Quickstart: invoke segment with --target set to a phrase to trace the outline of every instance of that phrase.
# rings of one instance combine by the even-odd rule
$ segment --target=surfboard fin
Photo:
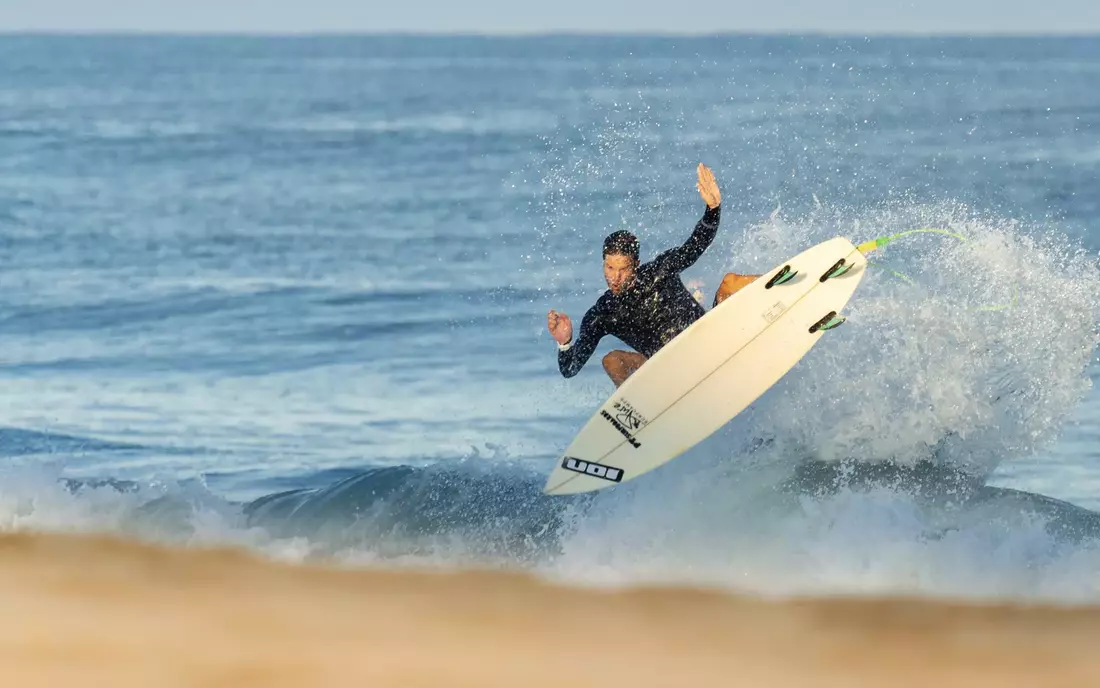
[[[785,265],[764,285],[767,290],[774,286],[781,285],[788,282],[796,276],[798,271],[796,270],[792,270],[789,265]]]
[[[809,333],[813,334],[819,331],[825,331],[833,329],[845,322],[846,318],[837,315],[836,311],[831,311],[809,328]]]
[[[820,277],[820,282],[824,282],[828,279],[841,276],[849,271],[853,266],[850,264],[846,264],[845,259],[841,258],[828,270]]]

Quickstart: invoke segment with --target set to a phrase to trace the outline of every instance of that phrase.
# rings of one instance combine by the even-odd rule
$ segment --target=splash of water
[[[685,579],[768,592],[915,590],[939,594],[1095,597],[1099,593],[1077,566],[1094,564],[1100,551],[1094,514],[1055,501],[984,487],[983,481],[1000,463],[1031,456],[1049,445],[1088,390],[1100,310],[1100,275],[1094,258],[1056,233],[980,216],[959,205],[903,206],[856,213],[819,206],[803,218],[774,217],[746,229],[737,243],[736,263],[766,270],[799,249],[840,234],[858,242],[916,227],[939,226],[968,238],[965,242],[943,235],[912,235],[880,252],[875,259],[910,278],[906,282],[887,270],[871,270],[846,310],[848,322],[820,342],[788,375],[722,431],[649,477],[597,495],[567,536],[554,573],[591,582]],[[791,490],[791,476],[808,463],[824,466],[816,480]],[[874,466],[890,467],[875,478]]]
[[[741,256],[761,265],[775,264],[793,249],[840,234],[857,241],[918,226],[939,226],[969,238],[968,242],[937,235],[912,235],[880,251],[874,259],[912,278],[910,283],[872,267],[847,310],[848,322],[825,340],[744,417],[749,435],[773,437],[775,455],[809,452],[824,460],[851,459],[910,463],[934,457],[986,476],[1002,461],[1030,455],[1052,442],[1068,416],[1092,386],[1087,372],[1093,356],[1100,313],[1100,276],[1095,259],[1054,232],[1024,234],[1015,223],[980,218],[961,206],[898,207],[846,218],[843,213],[819,207],[809,217],[795,221],[775,218],[745,231]],[[1012,304],[1008,308],[986,309],[993,304]]]

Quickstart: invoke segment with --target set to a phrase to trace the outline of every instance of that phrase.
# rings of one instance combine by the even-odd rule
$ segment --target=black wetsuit
[[[568,349],[559,350],[558,361],[561,374],[567,378],[576,375],[589,359],[604,336],[612,335],[648,358],[703,315],[705,311],[683,284],[679,274],[698,260],[716,236],[720,218],[720,206],[705,211],[688,240],[682,245],[665,251],[652,260],[638,267],[632,285],[616,296],[608,289],[587,312],[581,323],[579,335]]]

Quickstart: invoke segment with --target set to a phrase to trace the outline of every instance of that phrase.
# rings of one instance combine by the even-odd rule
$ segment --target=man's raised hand
[[[721,194],[715,177],[712,171],[700,162],[697,169],[698,175],[697,189],[709,208],[717,207],[721,202]]]

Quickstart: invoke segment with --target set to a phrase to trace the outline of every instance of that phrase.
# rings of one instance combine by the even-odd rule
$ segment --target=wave
[[[860,241],[917,227],[940,227],[967,238],[916,234],[870,256],[875,263],[845,314],[849,319],[748,410],[687,454],[641,479],[595,494],[549,498],[540,492],[550,460],[445,456],[414,462],[295,477],[256,500],[236,503],[220,497],[201,479],[144,483],[72,479],[59,466],[8,466],[0,502],[0,523],[10,528],[109,530],[170,542],[239,544],[281,558],[441,566],[468,564],[520,567],[587,584],[631,584],[645,581],[696,583],[765,592],[920,592],[948,595],[1100,599],[1091,573],[1100,562],[1100,517],[1092,511],[1035,493],[992,486],[994,473],[1052,447],[1068,418],[1089,390],[1100,311],[1100,275],[1094,257],[1053,232],[1022,232],[1017,224],[981,216],[959,205],[916,206],[902,203],[870,212],[820,205],[799,218],[777,214],[740,232],[731,268],[774,265],[798,247],[841,234]],[[0,452],[13,459],[49,441],[12,431]],[[327,303],[330,308],[357,307],[361,296],[344,294]],[[57,453],[59,460],[80,451],[68,438]],[[531,297],[529,291],[505,294],[512,305]]]
[[[755,467],[748,456],[739,470],[717,478],[703,462],[685,460],[654,472],[653,480],[629,482],[612,491],[560,498],[542,495],[543,472],[527,465],[489,466],[478,460],[457,460],[421,467],[402,465],[322,473],[304,481],[316,486],[279,490],[246,502],[229,502],[213,494],[201,480],[146,485],[130,481],[61,479],[38,472],[33,479],[8,472],[0,519],[9,529],[109,532],[167,544],[242,546],[275,559],[323,562],[346,566],[379,565],[423,568],[486,567],[520,568],[575,585],[617,586],[651,583],[701,585],[762,595],[817,594],[901,594],[1093,601],[1100,599],[1092,574],[1100,560],[1100,513],[1039,494],[991,486],[965,472],[929,460],[912,464],[821,461],[804,457],[791,472]]]
[[[162,112],[150,113],[145,121],[106,119],[76,121],[65,119],[10,120],[0,125],[0,133],[15,138],[75,139],[82,143],[119,144],[139,142],[147,145],[161,142],[239,145],[242,135],[257,136],[294,135],[311,140],[319,136],[335,137],[413,135],[482,137],[535,135],[553,131],[558,123],[556,118],[542,111],[498,108],[480,116],[464,113],[442,112],[424,116],[378,118],[372,108],[365,106],[363,112],[307,113],[244,129],[234,124],[195,120],[182,122],[167,120]]]

